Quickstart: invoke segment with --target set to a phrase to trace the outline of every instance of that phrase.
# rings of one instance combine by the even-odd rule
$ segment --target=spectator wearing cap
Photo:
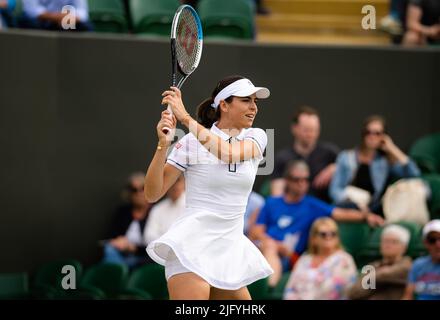
[[[404,294],[403,299],[409,300],[413,299],[422,300],[440,300],[440,219],[435,219],[426,224],[423,229],[423,240],[429,254],[428,256],[418,258],[414,262],[411,270],[409,274],[408,284]]]
[[[41,29],[63,31],[63,30],[82,31],[92,31],[93,28],[89,20],[88,4],[87,0],[27,0],[23,2],[23,16],[22,23],[24,27],[36,29]],[[68,12],[67,7],[68,6],[75,8],[74,25],[75,25],[74,29],[70,29],[63,26],[63,22],[68,14],[73,12]]]
[[[348,293],[349,298],[355,300],[399,300],[402,296],[404,292],[407,280],[408,274],[411,268],[412,261],[410,257],[404,256],[410,239],[410,234],[408,230],[401,226],[397,225],[387,225],[384,229],[381,235],[381,241],[380,248],[382,259],[368,264],[374,267],[375,277],[375,288],[372,288],[363,286],[363,277],[360,277],[356,283],[351,287]]]

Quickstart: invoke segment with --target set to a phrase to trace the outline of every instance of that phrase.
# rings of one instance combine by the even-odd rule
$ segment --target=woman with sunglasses
[[[284,300],[338,300],[345,299],[347,289],[355,282],[357,275],[356,267],[352,257],[342,249],[338,233],[338,227],[334,220],[327,217],[316,219],[312,226],[309,237],[308,252],[302,255],[297,262],[291,274],[285,289],[284,296]]]
[[[390,137],[386,132],[386,123],[384,118],[378,115],[374,115],[367,118],[364,122],[362,133],[362,140],[360,146],[352,150],[342,151],[339,155],[336,162],[336,170],[330,185],[329,193],[334,203],[339,206],[355,208],[363,210],[369,210],[373,212],[381,214],[380,200],[391,178],[407,178],[420,176],[420,171],[414,162],[403,152],[396,146]]]

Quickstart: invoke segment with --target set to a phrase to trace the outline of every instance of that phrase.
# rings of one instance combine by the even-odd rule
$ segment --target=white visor
[[[215,109],[217,109],[219,104],[221,100],[224,100],[232,96],[243,97],[252,96],[255,92],[257,99],[264,99],[269,97],[270,92],[267,88],[263,87],[255,87],[250,80],[246,79],[241,79],[232,83],[224,88],[218,93],[214,99],[214,103],[211,106]]]

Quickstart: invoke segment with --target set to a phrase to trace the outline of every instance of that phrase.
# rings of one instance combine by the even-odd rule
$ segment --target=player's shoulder
[[[178,144],[185,145],[192,143],[197,142],[197,140],[195,136],[191,133],[187,133],[177,141],[176,146],[180,145]]]
[[[256,127],[252,127],[244,129],[244,134],[245,136],[254,135],[263,136],[267,136],[266,131],[260,128]]]

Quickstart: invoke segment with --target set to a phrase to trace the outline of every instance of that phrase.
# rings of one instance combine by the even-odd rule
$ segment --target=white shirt
[[[142,235],[139,221],[135,220],[133,220],[130,224],[127,230],[125,235],[128,241],[133,244],[138,245],[143,245],[143,239]]]
[[[206,149],[196,138],[192,133],[188,133],[176,144],[168,157],[167,162],[171,165],[184,172],[186,188],[186,207],[202,208],[211,211],[221,213],[244,214],[250,191],[251,192],[260,161],[267,143],[267,136],[264,130],[257,128],[243,129],[234,139],[239,140],[252,140],[256,145],[260,152],[261,156],[234,164],[229,164],[220,160]],[[219,129],[215,124],[211,128],[211,132],[215,134],[224,140],[228,140],[232,137]]]
[[[153,206],[149,215],[145,228],[144,235],[145,241],[147,244],[163,235],[170,227],[179,216],[184,212],[185,206],[185,195],[184,193],[174,202],[168,198]]]

